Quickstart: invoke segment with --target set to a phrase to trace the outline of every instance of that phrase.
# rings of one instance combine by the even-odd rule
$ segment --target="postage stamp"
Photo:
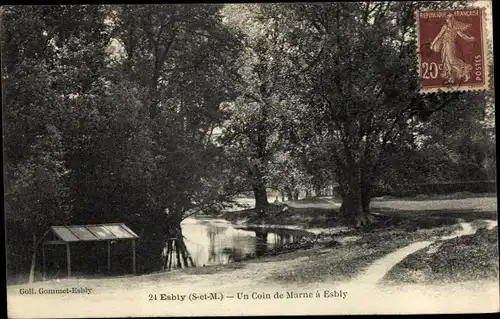
[[[485,16],[483,8],[466,8],[468,9],[433,11],[423,11],[417,12],[417,16],[418,66],[421,89],[422,93],[445,91],[465,91],[484,90],[488,89],[488,68],[486,42]]]

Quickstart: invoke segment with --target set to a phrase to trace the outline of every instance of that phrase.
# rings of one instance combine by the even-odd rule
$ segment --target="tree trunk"
[[[36,261],[36,257],[37,245],[36,240],[36,236],[33,232],[32,236],[33,240],[32,254],[30,271],[29,276],[29,282],[31,285],[34,281],[34,277]]]
[[[257,256],[261,256],[265,254],[266,253],[268,248],[267,243],[267,239],[268,233],[264,231],[261,231],[257,230],[256,233],[256,242],[257,240],[256,247],[256,254]]]
[[[290,201],[293,200],[293,196],[292,191],[290,187],[287,187],[286,190],[287,199]]]
[[[309,189],[306,189],[305,193],[305,197],[306,199],[310,199],[312,198],[311,193]]]
[[[340,214],[344,217],[358,228],[363,227],[368,227],[376,221],[373,215],[370,214],[369,207],[371,198],[369,188],[367,185],[358,185],[360,184],[355,182],[348,185],[349,189],[342,192],[342,204],[340,208]]]
[[[331,193],[332,197],[338,197],[340,196],[341,198],[341,191],[340,186],[332,185],[331,188]]]
[[[173,213],[166,223],[168,223],[167,228],[168,228],[166,236],[168,242],[167,246],[168,246],[172,252],[175,246],[175,255],[176,263],[174,263],[174,258],[173,253],[167,254],[165,262],[165,268],[170,269],[173,263],[178,268],[194,267],[195,265],[191,257],[185,244],[181,226],[181,218],[182,214],[178,213]],[[166,265],[168,259],[168,266]]]
[[[314,189],[315,194],[315,197],[320,197],[324,196],[322,194],[322,187],[318,185],[319,186],[315,186],[315,191]]]
[[[253,189],[255,200],[255,209],[258,210],[263,209],[269,205],[266,188],[265,187],[263,183],[259,183],[259,184],[253,187]]]
[[[255,204],[255,210],[258,211],[264,208],[269,205],[265,181],[263,179],[261,170],[258,165],[254,165],[249,171],[250,176],[252,181],[252,189],[254,194]]]
[[[163,271],[168,270],[170,269],[172,261],[172,252],[173,248],[172,245],[172,241],[168,240],[167,239],[166,247],[167,245],[167,250],[165,256],[164,263],[163,261],[162,269]]]
[[[370,213],[371,192],[371,188],[372,189],[370,185],[362,185],[361,189],[362,207],[362,211],[366,213]]]

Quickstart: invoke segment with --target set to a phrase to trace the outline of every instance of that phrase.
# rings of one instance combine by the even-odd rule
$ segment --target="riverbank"
[[[317,241],[313,247],[247,261],[213,266],[182,269],[146,275],[96,279],[62,279],[8,287],[8,305],[19,312],[10,317],[70,317],[89,316],[139,316],[252,314],[338,314],[463,312],[468,311],[486,312],[498,310],[498,281],[481,279],[442,284],[433,282],[425,284],[407,283],[403,285],[382,285],[373,279],[383,277],[397,259],[386,261],[393,254],[406,254],[406,248],[414,242],[431,241],[464,229],[458,225],[445,225],[440,227],[407,231],[402,228],[389,230],[375,230],[370,233],[349,236],[350,240],[339,240],[345,235],[323,233],[317,236]],[[84,287],[91,293],[79,295],[74,294],[56,295],[45,294],[25,295],[20,291],[31,288],[33,292],[60,290],[74,287]],[[276,293],[286,294],[301,293],[320,297],[277,300],[273,298]],[[220,301],[194,300],[191,296],[206,296],[215,293],[226,298]],[[176,298],[189,298],[184,301],[173,299],[166,301],[154,301],[150,299],[161,295]],[[34,310],[30,307],[21,307],[28,302],[41,305]],[[475,229],[488,222],[466,223]],[[380,265],[381,261],[390,263]]]
[[[498,227],[488,231],[480,230],[491,225],[496,218],[496,212],[489,210],[478,211],[462,210],[437,210],[423,202],[428,209],[411,212],[403,209],[377,215],[378,222],[375,227],[364,231],[337,226],[318,228],[315,236],[303,238],[292,245],[305,245],[296,249],[278,251],[271,249],[266,255],[242,261],[196,268],[188,268],[137,276],[53,280],[26,285],[8,286],[8,304],[25,312],[16,317],[30,317],[29,310],[21,306],[28,301],[43,305],[30,314],[45,317],[63,317],[78,317],[76,309],[86,309],[85,315],[104,317],[110,314],[114,316],[189,315],[225,315],[227,310],[232,314],[336,314],[460,312],[474,311],[481,312],[498,310],[498,277],[491,275],[498,272]],[[193,293],[200,295],[214,293],[235,298],[224,302],[222,311],[220,302],[192,301],[185,305],[177,301],[158,303],[148,300],[150,295],[168,294],[188,296]],[[85,287],[93,290],[89,295],[22,295],[22,289],[63,289],[70,287]],[[320,293],[321,299],[262,300],[251,297],[286,292]],[[324,299],[333,291],[349,293],[345,299]],[[459,271],[453,280],[439,280],[452,272],[457,266]],[[413,276],[414,271],[423,269],[428,272],[421,276]],[[438,265],[447,271],[435,272],[431,265]],[[238,294],[248,294],[249,300],[237,299]],[[466,235],[450,239],[457,233]],[[476,267],[476,261],[481,263],[482,267]],[[335,307],[325,306],[333,303]]]
[[[365,268],[377,260],[395,251],[412,243],[422,241],[432,241],[444,236],[448,236],[462,229],[460,224],[441,225],[436,227],[421,228],[414,231],[409,231],[406,224],[394,224],[390,229],[386,228],[374,229],[369,232],[361,232],[357,230],[348,230],[333,233],[326,231],[317,235],[313,238],[306,238],[294,244],[308,243],[300,249],[287,249],[282,247],[277,251],[273,249],[262,256],[231,263],[191,268],[175,269],[170,271],[136,276],[124,276],[93,279],[88,278],[51,280],[44,282],[37,282],[33,286],[58,286],[62,284],[94,284],[103,288],[111,284],[124,288],[131,284],[146,284],[156,282],[161,282],[193,284],[207,280],[212,283],[223,281],[237,281],[241,278],[246,278],[255,283],[292,284],[304,285],[325,282],[339,283],[349,281],[362,273]],[[494,256],[495,243],[493,234],[498,228],[488,232],[488,245],[487,251]],[[474,230],[479,229],[490,223],[484,221],[477,221],[471,224]],[[456,258],[460,259],[460,252],[468,251],[466,246],[454,252]],[[452,241],[442,247],[453,247],[454,242]],[[24,287],[29,285],[14,285],[9,288]],[[467,246],[471,242],[466,240],[463,245]],[[481,240],[480,246],[487,243]],[[426,250],[415,253],[420,255]],[[447,262],[446,258],[440,262]],[[453,240],[462,240],[460,237]],[[450,261],[456,260],[450,257]],[[413,219],[414,223],[419,220]]]
[[[348,240],[362,236],[371,238],[371,242],[378,242],[374,238],[378,236],[385,238],[387,234],[403,234],[409,239],[400,245],[419,240],[426,240],[420,236],[415,236],[419,230],[427,230],[427,234],[437,234],[444,231],[451,232],[455,231],[460,221],[473,222],[480,220],[497,220],[496,204],[497,200],[495,194],[479,194],[457,193],[447,195],[421,196],[417,198],[375,198],[372,203],[372,211],[378,221],[368,229],[360,230],[346,227],[338,211],[340,205],[336,199],[327,197],[305,200],[286,202],[287,208],[283,209],[283,205],[270,205],[266,213],[260,216],[252,209],[238,210],[226,212],[217,217],[229,220],[232,224],[249,226],[256,225],[260,227],[287,227],[297,229],[304,229],[317,235],[313,238],[304,238],[294,244],[269,251],[267,255],[275,255],[297,249],[306,249],[319,242],[335,246],[339,241]],[[379,245],[381,254],[388,253],[384,245]],[[257,256],[249,255],[245,260],[253,259]],[[357,242],[352,248],[357,248]],[[398,241],[394,241],[395,248]],[[246,204],[250,199],[245,199]]]
[[[308,238],[294,244],[298,250],[320,245],[318,254],[306,254],[310,257],[307,265],[279,271],[267,278],[278,281],[303,283],[323,280],[327,277],[343,280],[352,278],[364,267],[377,259],[411,243],[420,242],[434,242],[436,238],[452,234],[461,228],[459,222],[470,222],[474,231],[479,230],[478,234],[446,240],[439,240],[436,244],[417,250],[395,266],[384,279],[385,283],[428,283],[488,279],[498,280],[498,228],[487,231],[486,241],[482,230],[497,218],[496,205],[497,197],[483,196],[468,198],[463,194],[420,198],[416,199],[376,199],[373,204],[377,222],[371,229],[361,230],[341,227],[341,220],[335,217],[338,213],[332,199],[322,199],[293,203],[289,206],[289,210],[266,214],[260,223],[265,224],[279,221],[284,225],[288,217],[290,222],[294,221],[293,226],[314,230],[318,234],[312,239]],[[252,210],[231,212],[225,216],[237,223],[251,222]],[[341,264],[332,259],[328,250],[323,247],[333,247],[334,253],[343,256]],[[467,262],[476,255],[482,266],[476,267]],[[454,267],[462,268],[459,272],[443,271]],[[322,224],[322,228],[310,229],[322,221],[328,221]],[[269,253],[273,255],[280,254],[279,250]],[[422,269],[427,269],[428,274],[422,274]]]
[[[319,207],[312,205],[307,205],[300,203],[304,206],[296,206],[291,203],[287,203],[287,207],[285,210],[283,205],[278,205],[270,204],[266,209],[265,214],[259,215],[255,209],[248,209],[229,211],[225,212],[218,216],[235,224],[255,224],[276,225],[293,226],[303,228],[332,227],[338,226],[342,223],[338,215],[338,206],[333,202],[329,202],[325,200],[318,199],[315,203],[321,203],[326,202],[323,207]]]
[[[412,216],[421,215],[427,218],[449,219],[454,222],[458,219],[470,221],[477,219],[497,219],[497,199],[496,194],[479,194],[457,193],[446,195],[424,195],[412,198],[405,198],[383,197],[373,199],[371,206],[371,211],[376,214],[391,217],[411,218]],[[323,197],[307,200],[289,201],[276,205],[270,204],[265,214],[260,217],[254,209],[247,209],[227,211],[222,213],[218,217],[229,221],[235,224],[250,224],[255,223],[273,225],[284,225],[302,228],[329,228],[342,226],[346,223],[339,214],[340,200],[330,197]],[[247,204],[251,202],[247,198],[243,201]],[[283,209],[285,203],[287,209]]]

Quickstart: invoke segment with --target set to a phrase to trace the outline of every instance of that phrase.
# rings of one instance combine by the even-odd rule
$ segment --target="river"
[[[301,237],[306,236],[312,236],[313,233],[289,227],[271,226],[264,228],[257,226],[247,226],[235,225],[223,219],[205,218],[187,218],[181,224],[187,248],[197,266],[224,264],[240,260],[249,255],[259,256],[268,250],[276,248],[283,245],[295,242]]]

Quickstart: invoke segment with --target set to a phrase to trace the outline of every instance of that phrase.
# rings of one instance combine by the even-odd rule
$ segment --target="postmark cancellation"
[[[489,80],[488,56],[485,17],[485,9],[472,7],[464,9],[435,11],[420,11],[416,13],[418,54],[418,65],[421,93],[489,90]]]

